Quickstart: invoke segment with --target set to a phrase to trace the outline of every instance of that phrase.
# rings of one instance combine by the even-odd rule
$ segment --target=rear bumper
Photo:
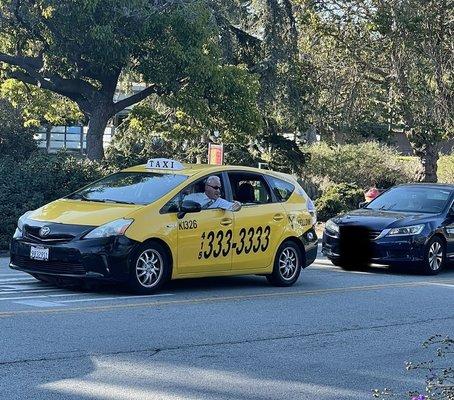
[[[124,236],[119,237],[79,240],[74,240],[66,243],[50,244],[35,243],[26,238],[14,238],[11,243],[10,252],[10,268],[33,274],[40,274],[44,275],[85,279],[100,279],[118,281],[127,281],[129,274],[129,266],[131,254],[138,243]],[[49,249],[49,257],[47,261],[30,259],[31,246],[43,247]]]
[[[304,233],[300,238],[301,241],[304,247],[305,253],[306,262],[305,263],[304,268],[312,264],[315,260],[317,255],[318,249],[318,238],[314,229],[315,228],[311,228],[311,229]]]

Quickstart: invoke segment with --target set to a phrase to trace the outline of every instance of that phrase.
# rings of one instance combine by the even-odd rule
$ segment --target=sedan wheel
[[[439,273],[443,269],[445,262],[446,255],[445,252],[445,246],[441,239],[437,237],[433,237],[427,245],[426,250],[425,258],[423,266],[423,272],[427,274],[434,275]]]

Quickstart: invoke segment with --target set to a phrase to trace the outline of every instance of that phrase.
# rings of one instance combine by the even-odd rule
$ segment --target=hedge
[[[0,249],[7,250],[11,238],[15,230],[18,218],[27,211],[35,209],[49,202],[64,196],[89,183],[103,176],[104,172],[97,163],[79,159],[62,153],[53,156],[35,152],[29,158],[22,161],[11,157],[0,157],[0,216],[2,220],[0,227]]]

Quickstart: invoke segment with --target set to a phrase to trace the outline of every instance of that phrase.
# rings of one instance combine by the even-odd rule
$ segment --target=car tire
[[[272,273],[266,276],[268,282],[275,286],[285,287],[293,285],[298,279],[301,271],[304,258],[300,249],[293,241],[284,241],[279,247],[275,259]]]
[[[152,294],[158,291],[162,286],[166,282],[170,279],[171,273],[171,264],[170,257],[167,250],[160,244],[155,242],[147,242],[139,246],[132,259],[130,266],[129,282],[129,287],[135,294]]]
[[[427,275],[435,275],[439,273],[444,267],[446,263],[446,246],[442,239],[437,236],[435,236],[430,239],[425,248],[424,253],[424,260],[421,266],[422,272]]]

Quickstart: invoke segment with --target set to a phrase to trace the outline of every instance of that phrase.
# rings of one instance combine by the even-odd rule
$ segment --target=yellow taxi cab
[[[95,278],[126,282],[135,293],[152,294],[170,279],[251,274],[263,275],[275,286],[290,286],[296,282],[302,269],[313,263],[316,257],[318,240],[314,230],[316,217],[313,203],[292,175],[249,167],[184,164],[168,159],[150,159],[147,164],[129,168],[101,179],[67,196],[21,216],[11,244],[10,268],[29,273],[41,281],[56,278],[81,280]],[[212,185],[226,204],[237,201],[242,204],[237,212],[204,205],[185,197],[205,192],[208,179],[219,182],[218,186]]]

